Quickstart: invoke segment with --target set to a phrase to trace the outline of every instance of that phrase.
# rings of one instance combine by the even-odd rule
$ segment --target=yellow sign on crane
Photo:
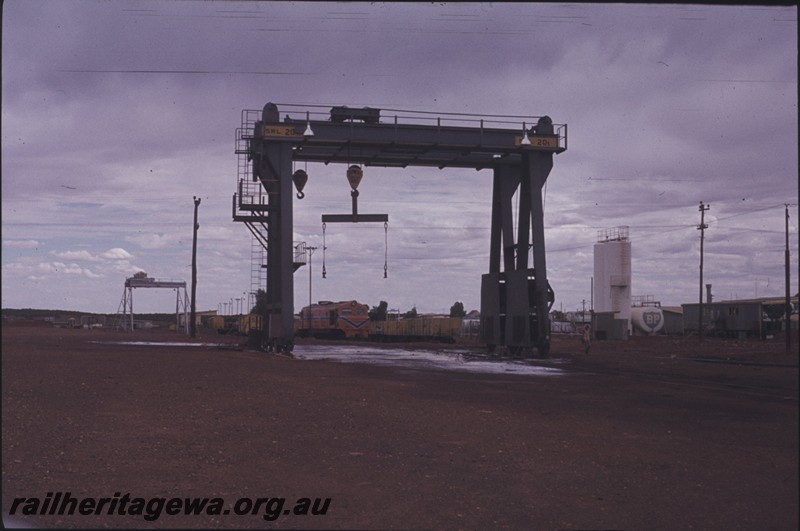
[[[530,144],[526,144],[526,147],[536,149],[559,149],[558,136],[556,135],[529,135]],[[520,146],[523,138],[522,136],[515,136],[515,145]]]
[[[296,130],[294,125],[286,125],[264,124],[262,130],[262,136],[272,138],[276,137],[281,138],[303,138],[303,133]]]

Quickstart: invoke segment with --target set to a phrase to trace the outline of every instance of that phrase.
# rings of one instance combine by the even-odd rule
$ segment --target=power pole
[[[201,198],[194,197],[194,215],[193,236],[192,259],[191,301],[190,326],[190,337],[196,337],[196,306],[195,302],[196,298],[197,272],[196,260],[197,246],[197,232],[199,228],[198,219],[198,208],[201,202]]]
[[[790,276],[790,262],[789,239],[789,206],[787,202],[785,205],[785,345],[787,354],[791,352],[791,319]]]
[[[699,336],[699,341],[703,341],[703,264],[704,242],[704,232],[708,227],[708,225],[704,223],[704,214],[710,207],[710,205],[704,205],[701,200],[699,207],[699,210],[701,214],[701,221],[697,229],[701,231],[700,248],[700,258],[699,275],[700,279],[699,284],[699,326],[698,330]]]

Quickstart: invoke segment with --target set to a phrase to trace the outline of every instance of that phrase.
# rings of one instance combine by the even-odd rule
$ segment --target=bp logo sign
[[[642,319],[645,325],[653,331],[661,324],[662,316],[661,312],[652,311],[642,313]]]

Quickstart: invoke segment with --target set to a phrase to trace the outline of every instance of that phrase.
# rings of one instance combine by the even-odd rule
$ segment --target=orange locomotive
[[[369,306],[353,300],[340,302],[324,301],[303,308],[299,314],[299,318],[295,318],[295,335],[302,337],[321,337],[342,339],[347,338],[367,338],[370,330],[370,322],[368,314]]]

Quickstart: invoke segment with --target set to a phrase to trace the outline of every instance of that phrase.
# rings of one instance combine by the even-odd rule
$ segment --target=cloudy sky
[[[2,6],[2,307],[117,312],[125,278],[140,270],[158,278],[191,281],[193,196],[200,196],[197,309],[215,309],[251,290],[251,237],[245,226],[231,221],[231,198],[236,188],[235,132],[244,109],[261,109],[265,103],[365,106],[450,113],[548,116],[569,126],[568,150],[557,156],[544,193],[548,269],[558,308],[573,310],[589,304],[593,246],[599,229],[630,226],[634,295],[649,295],[669,306],[698,300],[700,200],[712,206],[706,214],[705,277],[717,299],[784,295],[784,204],[789,202],[793,294],[798,290],[798,210],[797,7],[789,6],[640,5],[504,3],[364,3],[6,0]],[[457,299],[469,310],[479,308],[480,275],[488,271],[491,171],[367,168],[360,189],[359,212],[388,214],[388,279],[383,278],[385,240],[382,224],[327,226],[326,279],[321,278],[322,250],[313,254],[312,299],[356,299],[375,307],[381,299],[400,310],[447,311]],[[295,240],[322,246],[321,213],[347,213],[351,206],[344,166],[309,165],[305,200],[295,200]],[[168,290],[135,290],[135,311],[170,312],[176,295]],[[309,300],[308,267],[295,274],[296,311]]]

